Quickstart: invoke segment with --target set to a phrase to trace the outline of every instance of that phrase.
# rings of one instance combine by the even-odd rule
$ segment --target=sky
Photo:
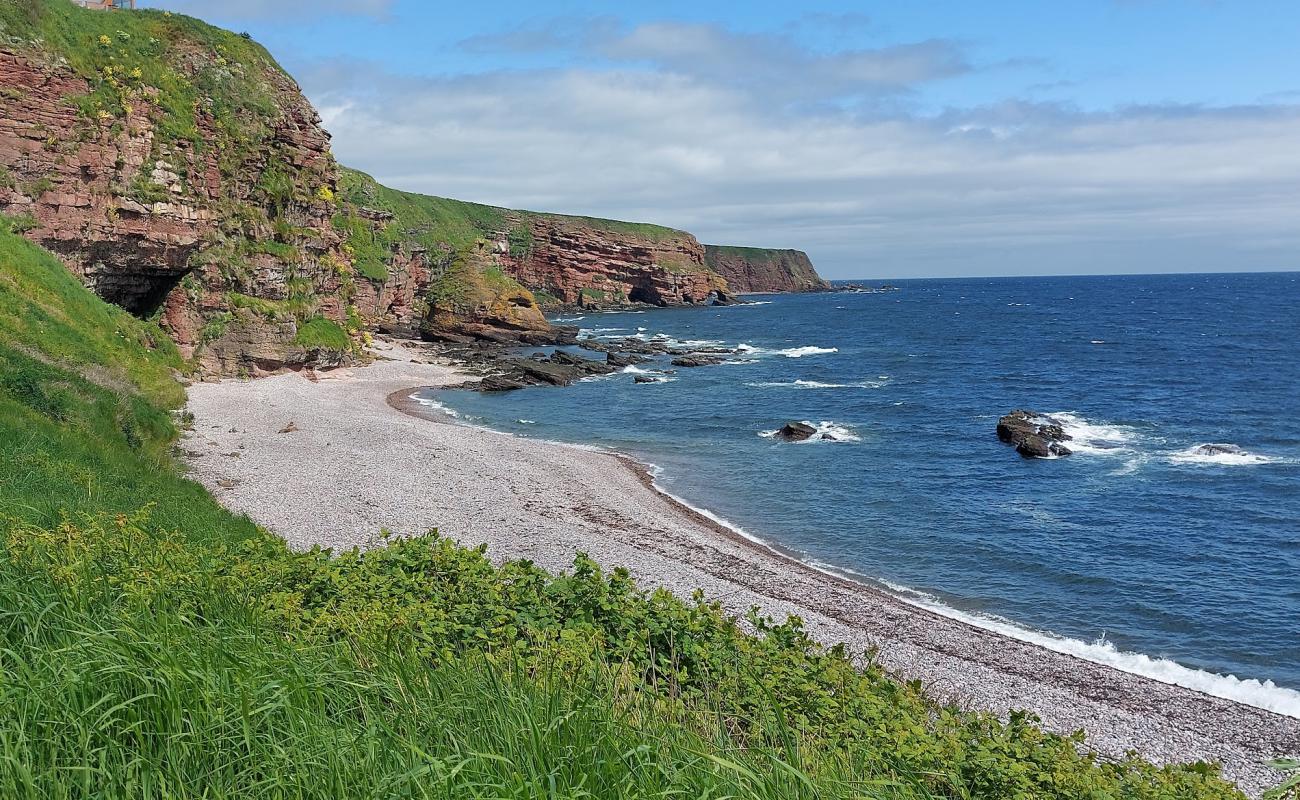
[[[691,231],[705,242],[804,249],[828,278],[868,278],[1284,270],[1300,270],[1300,5],[1292,0],[933,0],[923,3],[668,0],[649,4],[587,2],[426,2],[422,0],[142,0],[141,4],[192,14],[256,38],[296,77],[330,129],[337,159],[396,188],[511,207],[655,222]]]

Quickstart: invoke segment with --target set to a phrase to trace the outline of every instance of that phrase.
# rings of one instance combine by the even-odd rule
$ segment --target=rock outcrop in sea
[[[1071,455],[1071,450],[1061,443],[1073,439],[1064,430],[1060,422],[1048,416],[1029,410],[1017,409],[999,419],[997,426],[997,434],[1000,440],[1013,446],[1020,455],[1030,458],[1047,458]]]

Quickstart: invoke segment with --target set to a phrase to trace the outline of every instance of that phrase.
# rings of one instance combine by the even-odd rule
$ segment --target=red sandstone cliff
[[[507,271],[522,283],[563,303],[596,306],[635,302],[663,305],[700,304],[727,299],[728,283],[704,265],[704,247],[689,233],[663,228],[555,215],[528,214],[514,215],[512,231],[528,225],[529,235],[524,244],[511,247],[508,240],[500,243]]]
[[[725,277],[732,290],[739,293],[828,291],[831,287],[816,271],[806,253],[796,250],[707,245],[705,262],[710,269]]]

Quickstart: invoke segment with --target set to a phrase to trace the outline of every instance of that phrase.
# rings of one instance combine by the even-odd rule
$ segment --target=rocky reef
[[[770,249],[714,245],[705,245],[705,263],[708,268],[725,278],[730,289],[738,293],[796,292],[829,291],[832,285],[818,274],[806,252],[790,249]]]
[[[54,252],[96,293],[142,317],[157,317],[198,374],[251,374],[343,360],[372,329],[453,342],[473,340],[542,342],[555,339],[542,308],[731,303],[733,291],[801,290],[818,279],[802,254],[744,271],[730,255],[711,265],[709,251],[690,234],[660,226],[510,210],[393,190],[336,164],[319,117],[298,86],[259,44],[188,17],[149,10],[114,15],[87,11],[63,0],[33,0],[24,4],[0,3],[0,211],[28,238]]]
[[[1070,455],[1072,451],[1062,443],[1073,439],[1065,431],[1061,423],[1054,418],[1029,410],[1017,409],[999,419],[996,430],[1000,440],[1013,446],[1020,455],[1027,458],[1050,458]]]

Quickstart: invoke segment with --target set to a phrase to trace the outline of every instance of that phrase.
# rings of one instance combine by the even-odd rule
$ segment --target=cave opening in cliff
[[[666,305],[657,292],[650,288],[640,286],[632,287],[628,295],[628,299],[632,302],[637,303],[643,303],[660,306]]]
[[[188,272],[135,272],[96,276],[93,285],[94,291],[104,300],[119,306],[133,315],[145,319],[152,317],[163,305],[168,296]]]

